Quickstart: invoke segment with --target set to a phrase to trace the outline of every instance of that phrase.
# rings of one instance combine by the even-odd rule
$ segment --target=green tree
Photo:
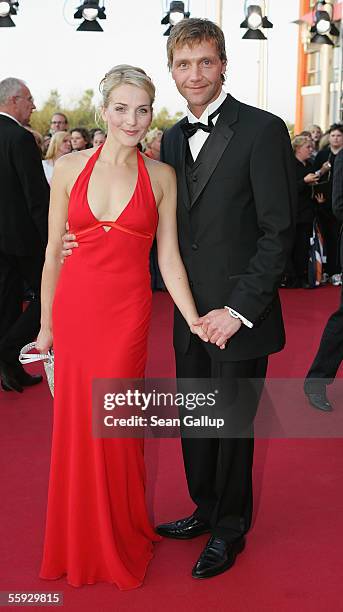
[[[52,90],[49,95],[48,99],[44,103],[41,109],[33,113],[31,120],[31,127],[42,134],[46,134],[50,128],[50,123],[52,115],[57,111],[64,113],[68,118],[70,128],[79,126],[89,129],[96,127],[96,126],[103,127],[103,122],[96,117],[96,108],[93,102],[94,92],[91,88],[83,93],[82,97],[69,107],[62,106],[60,96],[57,90]]]
[[[294,137],[294,127],[295,127],[293,123],[292,123],[287,120],[285,122],[287,126],[290,136],[291,139],[295,138]]]
[[[58,110],[62,112],[66,112],[61,108],[61,101],[60,96],[57,90],[51,90],[50,94],[48,98],[43,105],[42,109],[38,111],[34,112],[31,118],[31,124],[32,128],[36,130],[42,134],[45,134],[49,131],[51,118],[54,112]]]
[[[163,107],[154,117],[152,123],[151,128],[157,128],[163,130],[163,131],[173,126],[183,116],[183,112],[178,112],[172,116],[167,109],[168,108]]]
[[[87,89],[83,94],[73,109],[69,109],[66,113],[68,117],[69,123],[70,128],[77,127],[84,127],[88,129],[94,128],[97,124],[96,117],[96,108],[93,102],[94,92],[92,89]]]
[[[70,129],[74,127],[83,127],[90,129],[97,127],[104,129],[106,127],[93,100],[95,92],[91,89],[87,89],[80,98],[68,107],[62,105],[60,96],[57,90],[52,90],[43,105],[41,109],[34,112],[31,119],[31,127],[44,135],[49,132],[51,117],[57,111],[63,112],[68,118]],[[151,127],[164,130],[171,127],[175,123],[183,116],[180,111],[174,115],[170,115],[169,111],[164,106],[154,117]]]

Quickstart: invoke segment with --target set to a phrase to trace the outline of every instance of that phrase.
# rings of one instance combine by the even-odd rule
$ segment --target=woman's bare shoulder
[[[175,171],[173,167],[163,162],[144,156],[144,161],[150,175],[152,177],[163,182],[168,181],[175,179]]]
[[[82,151],[69,153],[64,155],[57,160],[55,164],[56,168],[63,168],[63,170],[68,170],[68,169],[72,170],[73,168],[77,169],[83,166],[85,166],[88,160],[95,151],[95,148]]]
[[[86,165],[89,159],[96,149],[91,148],[83,151],[69,153],[59,158],[56,162],[54,168],[55,181],[58,180],[61,184],[66,186],[68,192],[78,176]]]

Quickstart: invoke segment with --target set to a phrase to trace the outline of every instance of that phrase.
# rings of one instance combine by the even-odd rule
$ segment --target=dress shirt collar
[[[223,89],[222,89],[218,97],[211,103],[207,107],[202,114],[200,118],[195,117],[188,107],[187,110],[187,116],[189,123],[195,123],[200,122],[208,126],[208,117],[219,108],[219,106],[223,103],[227,96]]]
[[[5,112],[0,111],[0,115],[6,116],[7,117],[11,119],[17,123],[18,125],[22,126],[22,125],[16,118],[9,114]]]

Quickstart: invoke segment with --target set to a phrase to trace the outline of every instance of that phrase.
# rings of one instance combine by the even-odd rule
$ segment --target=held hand
[[[52,346],[53,344],[53,336],[50,330],[46,330],[41,328],[37,338],[36,344],[36,348],[39,353],[47,353]]]
[[[66,222],[66,231],[67,233],[62,236],[62,241],[63,245],[62,252],[62,258],[61,260],[63,264],[63,262],[65,257],[70,256],[72,253],[72,249],[79,246],[77,242],[75,242],[75,238],[76,238],[74,234],[70,234],[68,233],[69,229],[69,224],[70,223]]]
[[[315,194],[315,196],[316,201],[320,204],[323,204],[326,200],[326,199],[323,193],[319,193]]]
[[[221,348],[225,348],[225,345],[228,339],[232,337],[240,328],[242,324],[241,320],[236,318],[232,317],[227,309],[223,308],[210,311],[207,315],[200,317],[197,321],[192,324],[195,326],[202,326],[203,331],[207,334],[209,341]]]
[[[320,169],[320,175],[322,175],[328,172],[331,168],[331,163],[329,161],[325,161],[327,162],[324,162]]]
[[[310,184],[317,183],[319,179],[319,175],[315,173],[309,173],[303,179],[306,184]]]
[[[196,323],[190,325],[190,329],[192,333],[199,336],[202,341],[207,342],[209,341],[208,337],[204,331],[202,326]],[[227,343],[223,343],[223,344],[219,346],[220,349],[224,349]]]
[[[195,325],[191,324],[190,327],[190,329],[192,333],[199,336],[199,338],[205,342],[208,342],[208,338],[201,325]]]

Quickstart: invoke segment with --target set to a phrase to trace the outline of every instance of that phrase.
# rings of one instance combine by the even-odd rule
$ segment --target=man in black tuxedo
[[[204,343],[190,333],[189,328],[179,312],[175,311],[174,342],[178,378],[216,378],[230,382],[236,379],[265,379],[268,355],[282,349],[285,341],[281,309],[277,291],[293,241],[296,194],[295,166],[287,129],[282,120],[271,114],[240,103],[222,89],[227,60],[223,33],[214,23],[201,19],[185,19],[172,29],[167,46],[169,65],[178,90],[188,103],[187,116],[165,133],[162,143],[161,159],[174,167],[177,175],[178,197],[177,217],[180,249],[202,324],[212,343]],[[221,439],[182,439],[185,468],[190,494],[197,507],[192,516],[159,526],[156,531],[167,537],[186,539],[205,533],[212,534],[191,575],[196,578],[207,578],[221,573],[233,565],[236,556],[244,547],[244,536],[250,527],[252,514],[252,480],[253,436]]]
[[[339,367],[343,359],[343,287],[342,287],[340,304],[338,310],[331,315],[325,327],[317,354],[307,374],[304,386],[305,392],[311,405],[320,410],[330,412],[333,408],[327,397],[326,390],[326,385],[331,384],[335,378]],[[333,178],[332,203],[333,213],[340,223],[343,223],[343,148],[336,156]],[[343,265],[343,242],[341,233],[340,244],[340,250],[341,268]]]
[[[28,124],[31,114],[35,107],[31,93],[23,81],[13,78],[6,78],[0,82],[0,179],[1,189],[0,212],[0,375],[2,388],[7,391],[15,390],[22,393],[24,387],[36,384],[42,380],[41,376],[30,376],[17,360],[21,347],[35,338],[39,330],[40,316],[40,284],[47,240],[47,226],[49,195],[49,187],[46,181],[38,148],[32,134],[22,126]],[[23,313],[23,281],[34,291],[36,297]]]

